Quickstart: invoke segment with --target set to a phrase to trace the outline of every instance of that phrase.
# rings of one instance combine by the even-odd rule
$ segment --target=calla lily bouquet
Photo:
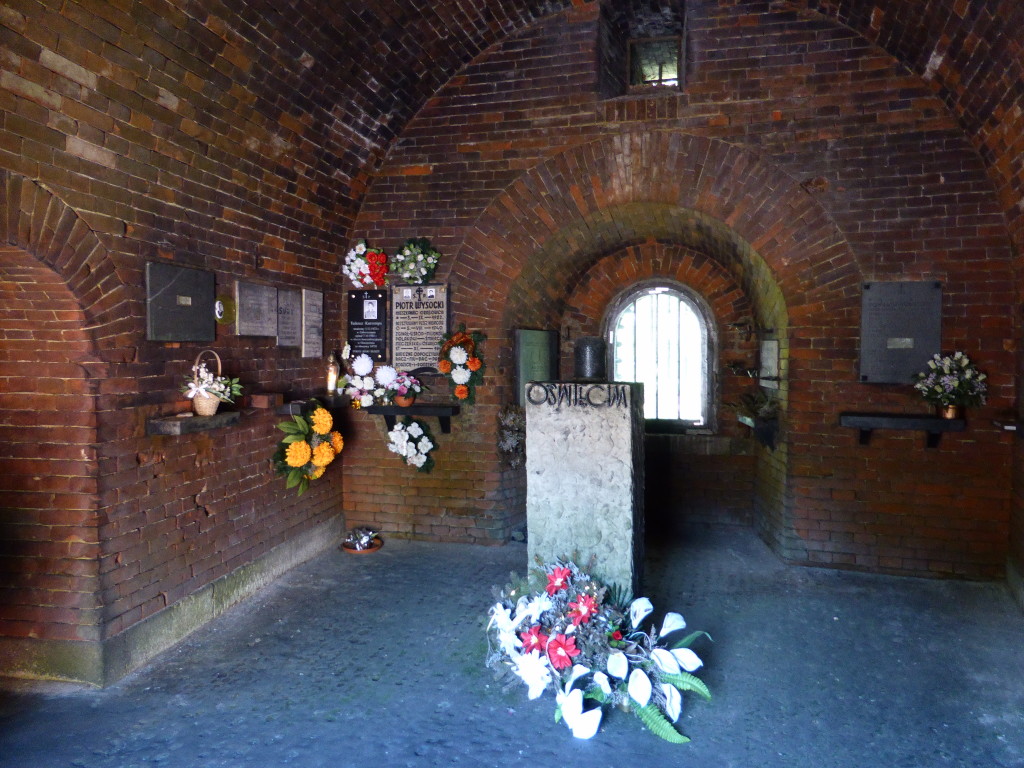
[[[684,633],[686,622],[678,612],[665,613],[659,630],[647,622],[654,608],[646,596],[627,603],[615,597],[614,591],[591,577],[572,562],[558,560],[498,591],[498,600],[489,611],[487,664],[511,684],[518,680],[527,685],[529,699],[536,699],[548,688],[556,694],[556,721],[563,720],[577,738],[590,739],[599,729],[605,710],[616,706],[631,710],[653,733],[674,744],[690,741],[675,726],[682,712],[682,694],[690,690],[710,700],[708,687],[692,673],[704,664],[690,646],[701,637],[710,637],[703,631]]]

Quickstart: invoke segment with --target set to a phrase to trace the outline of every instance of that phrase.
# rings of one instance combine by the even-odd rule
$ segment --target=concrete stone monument
[[[530,382],[525,386],[528,555],[531,569],[537,557],[547,563],[558,557],[575,557],[578,565],[585,568],[594,556],[592,575],[608,583],[617,584],[637,593],[642,572],[644,527],[643,522],[644,452],[643,385],[617,382]]]

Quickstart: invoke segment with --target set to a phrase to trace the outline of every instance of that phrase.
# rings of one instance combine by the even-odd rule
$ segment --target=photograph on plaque
[[[322,292],[302,289],[302,357],[323,358],[323,321],[324,313]]]
[[[277,301],[277,289],[272,286],[236,281],[236,333],[241,336],[263,336],[276,337],[278,332]]]
[[[525,385],[532,381],[558,381],[557,359],[558,351],[558,332],[551,330],[515,329],[516,368],[516,401],[518,405],[525,405]]]
[[[147,262],[146,268],[147,310],[147,339],[155,341],[214,341],[216,336],[215,319],[213,312],[215,289],[215,276],[213,272],[183,267],[160,262]]]
[[[942,293],[941,283],[933,281],[902,281],[898,282],[868,282],[863,284],[861,326],[860,365],[860,381],[867,383],[886,383],[905,384],[915,382],[915,374],[925,368],[929,359],[941,350],[941,315]]]
[[[347,340],[353,357],[365,353],[377,363],[386,359],[388,335],[387,318],[387,290],[349,290],[348,295],[347,318]]]
[[[396,285],[392,290],[391,320],[392,364],[396,369],[408,371],[423,369],[436,370],[440,341],[449,331],[448,284]]]
[[[302,340],[302,295],[300,289],[278,289],[277,296],[277,343],[279,347],[300,347]]]

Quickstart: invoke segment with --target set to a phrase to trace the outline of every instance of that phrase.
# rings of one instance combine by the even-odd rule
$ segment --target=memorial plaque
[[[265,336],[276,337],[278,328],[277,307],[277,289],[271,286],[236,281],[236,310],[237,314],[236,331],[239,336]]]
[[[146,267],[147,311],[147,339],[155,341],[214,341],[216,336],[214,311],[215,277],[213,272],[189,268],[158,262],[147,262]]]
[[[915,374],[925,368],[929,359],[941,350],[941,284],[934,281],[916,282],[868,282],[863,285],[861,327],[860,378],[862,382],[907,384],[915,381]]]
[[[299,289],[279,289],[277,293],[277,344],[281,347],[300,347],[302,340],[302,295]]]
[[[387,290],[350,290],[348,294],[347,321],[347,341],[350,346],[352,356],[366,354],[376,361],[382,361],[386,359],[388,338],[387,329]]]
[[[323,293],[306,289],[302,289],[302,357],[308,357],[323,358]]]
[[[396,369],[409,371],[424,368],[436,369],[441,339],[448,331],[448,286],[444,284],[394,286],[392,294],[392,364]]]

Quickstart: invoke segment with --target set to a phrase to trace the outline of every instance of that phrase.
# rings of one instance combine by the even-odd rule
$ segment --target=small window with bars
[[[681,36],[645,38],[630,39],[628,47],[629,88],[673,87],[678,88],[682,85],[681,66]]]

